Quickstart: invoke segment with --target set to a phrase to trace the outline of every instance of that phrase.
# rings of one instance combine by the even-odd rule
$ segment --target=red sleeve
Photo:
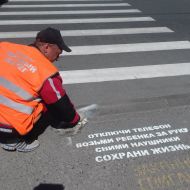
[[[52,77],[47,79],[44,83],[40,92],[40,95],[43,100],[46,104],[51,104],[56,102],[64,96],[66,92],[65,91],[62,85],[62,79],[58,73],[57,75],[56,75]]]
[[[56,107],[56,109],[54,109],[51,111],[57,114],[65,117],[60,117],[65,119],[70,121],[68,122],[75,125],[79,121],[80,117],[78,113],[76,111],[72,103],[68,97],[66,92],[62,84],[62,79],[60,75],[58,74],[54,76],[47,79],[44,83],[41,90],[40,91],[40,95],[42,99],[45,103],[47,105],[51,105],[48,107]],[[68,99],[67,100],[67,101],[64,100]]]

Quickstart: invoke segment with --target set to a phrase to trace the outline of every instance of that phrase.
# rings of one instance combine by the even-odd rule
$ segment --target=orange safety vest
[[[57,73],[58,71],[56,67],[37,49],[35,47],[17,44],[6,42],[0,42],[0,123],[11,126],[16,129],[19,134],[24,135],[28,133],[32,129],[36,119],[44,109],[44,105],[42,103],[39,95],[39,91],[46,79]]]

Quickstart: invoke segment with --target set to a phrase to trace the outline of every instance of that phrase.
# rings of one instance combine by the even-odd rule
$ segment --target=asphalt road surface
[[[63,77],[64,85],[74,104],[79,108],[93,105],[96,109],[89,112],[89,123],[79,134],[73,137],[65,137],[50,126],[39,138],[41,145],[36,151],[25,154],[0,150],[0,182],[2,190],[34,190],[38,189],[69,190],[190,190],[190,139],[189,135],[190,125],[190,43],[189,39],[190,35],[190,2],[186,0],[94,0],[32,0],[9,0],[8,3],[2,4],[0,8],[0,40],[6,40],[18,43],[28,44],[32,42],[37,32],[45,27],[52,26],[60,29],[65,40],[72,50],[70,54],[63,53],[59,61],[55,63]]]

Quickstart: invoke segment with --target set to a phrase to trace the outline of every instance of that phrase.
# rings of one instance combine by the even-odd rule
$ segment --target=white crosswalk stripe
[[[145,22],[151,24],[155,23],[155,19],[149,16],[140,16],[141,10],[135,9],[128,3],[124,2],[121,0],[69,0],[56,0],[56,2],[52,0],[35,0],[31,1],[25,0],[9,0],[10,3],[2,5],[1,9],[0,16],[7,16],[7,19],[0,19],[0,25],[3,27],[10,27],[12,26],[25,27],[25,30],[19,31],[4,31],[0,32],[0,39],[21,39],[34,38],[38,31],[36,28],[41,25],[45,27],[49,25],[53,25],[64,26],[68,25],[73,26],[73,30],[65,29],[60,32],[65,37],[81,37],[90,36],[93,38],[102,37],[102,44],[77,44],[71,46],[72,52],[68,53],[64,52],[63,55],[68,57],[84,55],[101,55],[122,54],[144,52],[148,53],[153,52],[180,50],[186,50],[190,49],[190,42],[182,40],[167,40],[154,41],[153,37],[151,41],[144,42],[124,43],[121,39],[120,43],[109,43],[104,44],[104,40],[107,36],[149,34],[167,34],[174,33],[174,31],[164,26],[142,26]],[[190,74],[189,63],[180,63],[140,66],[112,68],[65,71],[60,73],[64,76],[64,82],[67,84],[82,83],[124,80],[172,76],[188,75]],[[87,28],[82,29],[75,28],[75,24],[94,24],[120,24],[122,27],[113,28],[104,26],[103,28]],[[141,23],[143,24],[137,27],[127,27],[121,25],[130,24]],[[77,18],[65,18],[61,15],[73,16],[77,16]],[[32,31],[28,30],[26,26],[30,26],[31,24],[33,28]],[[22,20],[20,17],[11,19],[11,16],[23,16]],[[66,10],[54,10],[57,8],[66,8]],[[51,19],[45,17],[52,15]],[[57,14],[60,18],[54,18]],[[71,10],[74,8],[83,8],[81,9],[77,9]],[[107,15],[106,16],[100,16],[100,14]],[[80,16],[90,16],[86,18]],[[121,14],[119,18],[117,14]]]
[[[119,44],[103,45],[83,46],[75,46],[71,47],[72,51],[73,52],[69,53],[64,52],[63,54],[64,56],[67,55],[69,56],[74,55],[84,55],[103,54],[122,53],[137,52],[156,51],[171,50],[186,49],[190,49],[190,42],[188,41],[174,41],[170,42],[153,42],[145,43],[125,44]]]
[[[121,0],[72,0],[72,2],[76,2],[81,1],[79,2],[88,1],[98,1],[102,2],[107,1],[114,1],[118,2],[119,1],[123,1]],[[37,3],[42,2],[55,2],[55,0],[34,0],[30,1],[31,2],[39,2]],[[28,0],[9,0],[9,2],[29,2]],[[56,2],[71,2],[71,0],[56,0]]]
[[[49,4],[33,5],[4,5],[1,7],[6,8],[41,8],[41,7],[45,8],[50,7],[50,8],[55,7],[59,7],[57,8],[62,7],[112,7],[123,6],[121,7],[126,6],[131,6],[127,3],[107,3],[105,4],[101,3],[99,3],[94,4]]]
[[[65,11],[39,11],[41,12],[33,11],[27,11],[11,12],[13,11],[5,12],[0,12],[0,14],[1,16],[6,15],[4,16],[17,15],[76,15],[81,14],[79,15],[88,14],[112,14],[129,13],[140,13],[141,11],[137,9],[120,9],[118,10],[85,10]]]
[[[158,33],[168,33],[173,32],[172,30],[166,27],[146,27],[144,28],[130,28],[112,29],[100,29],[76,30],[67,30],[61,31],[61,33],[64,37],[71,36],[87,36],[112,35],[129,34],[133,34]],[[35,37],[38,31],[25,31],[23,32],[9,32],[3,33],[5,32],[0,32],[0,37],[1,39],[6,38],[31,38]]]
[[[190,75],[190,63],[176,63],[176,64],[154,65],[143,66],[125,67],[114,68],[98,69],[79,70],[71,71],[64,71],[60,72],[62,77],[64,78],[64,83],[67,84],[85,83],[98,82],[112,81],[125,80],[130,80],[148,78],[166,77],[173,76]]]
[[[83,19],[85,18],[77,19],[47,19],[39,20],[41,19],[35,20],[2,20],[0,21],[0,25],[26,25],[49,24],[66,24],[83,23],[106,23],[123,22],[131,22],[150,21],[154,21],[154,19],[150,17],[126,17],[116,18],[112,17],[114,18],[95,18]]]

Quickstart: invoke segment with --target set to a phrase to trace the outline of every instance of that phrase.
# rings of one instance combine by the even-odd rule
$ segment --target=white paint
[[[124,158],[125,157],[125,153],[121,152],[123,153],[120,153],[110,154],[102,156],[98,156],[95,158],[96,162],[100,162],[107,161],[105,162],[115,160],[120,160]]]
[[[106,23],[123,22],[128,22],[151,21],[155,21],[153,18],[149,17],[122,17],[120,18],[91,18],[87,19],[83,18],[77,19],[41,19],[33,20],[35,19],[29,20],[2,20],[0,21],[0,25],[25,25],[44,24],[42,25],[49,24],[74,24],[92,23]]]
[[[122,141],[123,142],[137,140],[144,139],[148,139],[153,138],[156,136],[152,133],[147,133],[149,134],[141,134],[126,136],[121,137],[117,137],[114,139],[118,142]]]
[[[126,154],[126,158],[134,158],[139,157],[151,155],[150,154],[148,150],[136,150],[138,151],[134,151],[128,152]]]
[[[171,50],[186,49],[190,49],[190,42],[188,41],[170,41],[168,42],[152,42],[144,43],[124,44],[117,44],[105,45],[101,45],[81,46],[75,46],[71,47],[72,51],[73,52],[67,53],[69,52],[63,52],[64,57],[66,55],[70,56],[73,55],[83,55],[102,54],[120,53],[137,52],[156,51]]]
[[[88,138],[93,139],[94,138],[98,138],[110,136],[116,136],[122,134],[130,134],[131,132],[131,130],[129,129],[124,130],[112,131],[100,133],[89,134],[88,137]]]
[[[89,134],[88,137],[89,138],[91,139],[104,137],[111,136],[117,136],[121,134],[131,134],[131,132],[136,132],[134,133],[141,132],[139,133],[144,132],[157,130],[164,129],[170,129],[171,127],[171,125],[169,124],[162,124],[158,125],[148,126],[136,128],[130,129],[117,130],[113,131],[109,131],[98,133]],[[83,108],[87,108],[94,107],[94,104],[91,105],[86,107]]]
[[[88,118],[90,118],[94,117],[95,113],[95,112],[98,108],[98,105],[96,104],[93,104],[86,106],[79,109],[77,109],[77,111],[79,114],[80,115],[83,117]]]
[[[163,129],[167,129],[171,128],[171,125],[169,124],[163,124],[159,125],[151,126],[136,128],[131,129],[135,132],[142,132],[151,131]]]
[[[37,15],[66,15],[87,14],[112,14],[129,13],[140,13],[141,11],[137,9],[120,9],[118,10],[82,10],[66,11],[68,10],[62,11],[22,11],[16,12],[11,11],[7,12],[0,12],[0,16],[6,15],[4,16],[13,15]]]
[[[158,139],[146,141],[142,141],[138,142],[140,141],[135,142],[131,142],[130,144],[132,148],[149,146],[154,146],[160,144],[170,143],[173,142],[180,141],[180,138],[178,137],[169,137],[171,138]]]
[[[88,83],[95,82],[113,81],[128,80],[138,79],[149,78],[166,77],[179,76],[190,75],[190,63],[178,63],[176,64],[152,65],[141,66],[127,67],[111,68],[101,69],[79,70],[68,71],[64,71],[60,72],[61,77],[64,78],[64,84]]]
[[[92,104],[84,107],[80,107],[82,108],[78,109],[79,113],[80,111],[84,112],[94,110],[98,108],[98,105],[96,104]]]
[[[29,5],[25,4],[27,5],[13,5],[5,4],[0,7],[7,8],[46,8],[50,7],[51,8],[56,7],[60,8],[61,7],[112,7],[112,6],[114,7],[123,6],[121,7],[126,6],[131,6],[127,3],[105,3],[107,4],[101,3],[99,3],[94,4],[49,4]]]
[[[66,137],[67,141],[67,146],[72,146],[73,145],[72,140],[72,138],[70,137]]]
[[[129,148],[129,145],[127,144],[119,144],[117,145],[113,145],[109,146],[99,147],[95,148],[95,151],[98,152],[112,151],[115,150],[125,149]]]
[[[103,29],[79,30],[66,31],[62,31],[62,35],[65,36],[83,36],[100,35],[111,35],[128,34],[132,34],[155,33],[162,33],[173,32],[173,31],[166,27],[145,27],[143,28],[128,28],[110,29]]]
[[[144,28],[130,28],[112,29],[97,29],[79,30],[67,30],[61,31],[62,36],[66,37],[69,36],[94,36],[99,35],[97,36],[104,35],[113,35],[136,34],[155,33],[162,33],[173,32],[173,31],[166,27],[146,27]],[[28,31],[20,32],[0,32],[0,38],[31,38],[35,37],[38,32],[39,31],[32,31],[34,32]]]
[[[108,139],[101,139],[98,141],[92,141],[80,143],[75,144],[77,148],[92,146],[97,146],[99,147],[95,147],[95,152],[100,153],[105,152],[109,152],[127,149],[131,151],[125,152],[115,153],[111,153],[104,155],[99,155],[95,157],[95,161],[99,163],[111,161],[116,161],[124,159],[136,158],[146,156],[166,153],[179,151],[184,150],[190,150],[190,145],[180,144],[170,145],[175,142],[181,142],[181,139],[177,136],[173,136],[166,138],[158,138],[158,136],[166,136],[162,135],[155,136],[154,134],[162,134],[164,133],[168,135],[166,131],[171,135],[175,134],[188,133],[188,128],[183,128],[168,130],[172,126],[169,124],[156,125],[145,127],[131,129],[126,131],[127,130],[109,131],[110,132],[97,133],[88,135],[88,138],[95,138],[107,136],[111,136],[126,133],[135,133],[135,135],[126,136],[126,135],[122,137],[120,136],[114,138]],[[141,150],[136,148],[143,147],[147,147],[152,145],[154,148],[147,149]],[[129,144],[124,143],[120,144],[115,144],[115,142],[125,142],[130,140]],[[160,144],[166,144],[169,143],[169,146],[157,147]],[[146,131],[153,131],[153,133],[141,134]],[[160,131],[154,131],[158,129]],[[105,145],[103,146],[98,146],[99,145]],[[138,141],[143,140],[144,141]]]
[[[95,161],[100,163],[102,162],[106,162],[116,160],[116,161],[121,160],[125,158],[133,158],[145,156],[149,156],[150,154],[148,150],[136,150],[138,151],[133,151],[124,153],[124,152],[112,154],[102,155],[104,156],[99,156],[95,157]]]
[[[187,133],[188,129],[187,128],[183,128],[168,130],[168,128],[172,128],[170,124],[161,124],[163,125],[158,125],[150,126],[146,127],[136,128],[129,130],[130,134],[132,132],[136,134],[137,135],[123,136],[124,137],[119,136],[111,139],[110,144],[105,146],[105,144],[108,144],[106,139],[102,139],[98,141],[92,141],[75,144],[77,148],[87,147],[90,145],[98,146],[97,145],[101,144],[99,143],[92,144],[88,142],[103,142],[104,146],[99,146],[95,148],[95,152],[99,153],[106,152],[110,152],[114,151],[127,149],[131,151],[129,151],[116,153],[111,153],[104,155],[99,155],[95,157],[95,161],[99,163],[111,161],[117,161],[121,160],[125,158],[128,159],[142,157],[151,155],[162,154],[166,153],[179,151],[184,150],[188,150],[190,149],[190,145],[181,144],[177,144],[171,145],[171,143],[177,142],[181,142],[181,139],[177,136],[173,136],[166,138],[158,138],[153,134],[162,134],[164,133],[168,135],[166,131],[171,135],[176,134]],[[125,130],[119,130],[117,131],[113,131],[101,133],[97,133],[88,135],[88,138],[94,138],[103,137],[106,135],[116,135],[120,134],[119,132],[125,133],[127,131]],[[154,148],[147,149],[141,150],[136,148],[143,147],[149,147],[147,146],[153,146]],[[125,144],[115,144],[115,142],[121,142],[119,141],[123,142],[128,141],[132,141],[128,144],[124,143]],[[166,144],[169,143],[169,146],[157,147],[160,144]],[[153,131],[153,133],[142,134],[142,132],[146,132],[144,131]],[[142,139],[147,139],[149,140],[138,141]],[[166,136],[164,135],[157,135],[160,136]],[[159,130],[160,131],[155,131],[155,130]]]
[[[161,154],[165,153],[178,151],[183,150],[189,150],[190,148],[190,146],[188,145],[180,144],[176,144],[178,145],[172,145],[163,147],[155,148],[151,149],[153,155],[154,154]]]
[[[168,130],[168,133],[171,135],[176,134],[187,133],[188,131],[188,129],[186,128],[180,128],[182,129],[178,129]]]
[[[72,2],[70,1],[75,2],[80,1],[78,2],[87,1],[101,1],[99,2],[108,1],[114,1],[118,2],[119,1],[123,1],[121,0],[56,0],[56,2]],[[9,0],[9,2],[28,2],[26,3],[31,2],[45,2],[43,1],[48,2],[55,2],[55,0]]]
[[[156,136],[159,137],[168,136],[168,133],[164,131],[160,131],[162,132],[156,132]]]
[[[111,138],[109,139],[101,139],[98,141],[86,141],[81,143],[77,143],[76,146],[78,148],[86,147],[91,146],[95,146],[105,144],[109,144],[114,142],[115,141]]]

